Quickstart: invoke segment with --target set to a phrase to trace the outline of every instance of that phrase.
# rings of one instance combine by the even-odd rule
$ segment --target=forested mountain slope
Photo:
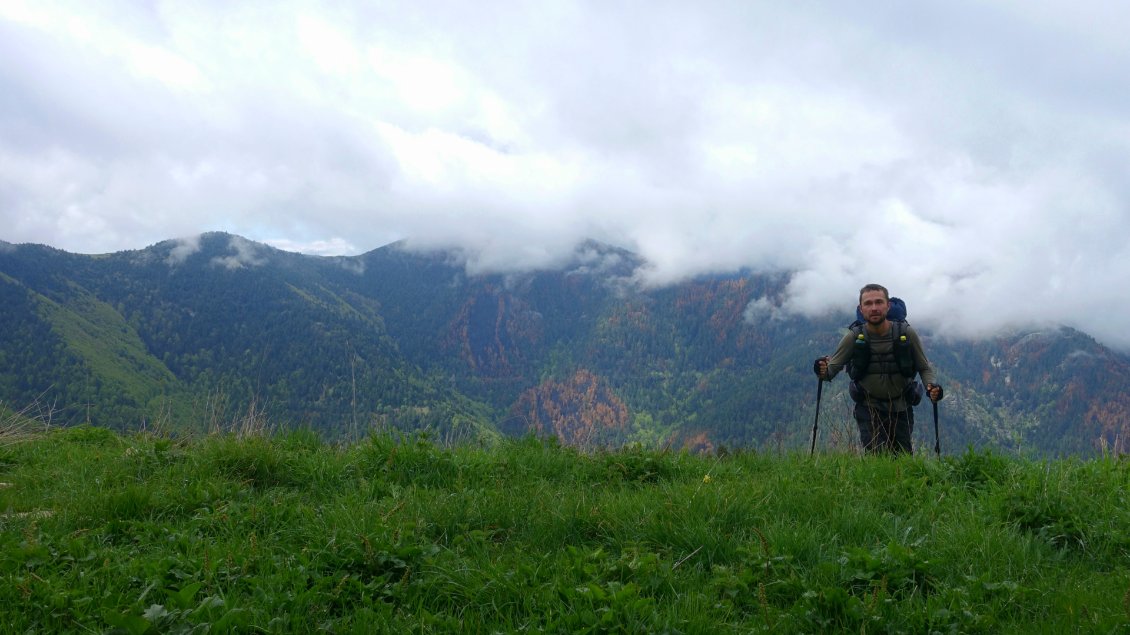
[[[85,422],[127,429],[160,422],[193,429],[253,413],[284,426],[309,426],[334,434],[358,434],[371,427],[426,428],[447,439],[533,432],[585,447],[636,442],[713,451],[726,447],[798,447],[807,443],[816,404],[811,359],[832,349],[852,310],[823,320],[751,318],[750,303],[779,294],[788,276],[745,273],[702,278],[658,289],[643,289],[630,282],[641,261],[629,252],[592,242],[579,245],[571,260],[552,270],[503,275],[469,275],[453,253],[418,254],[393,244],[356,257],[322,258],[284,252],[231,235],[214,233],[189,241],[166,241],[146,249],[99,256],[75,255],[40,246],[0,244],[0,402],[17,407],[36,401],[53,405],[56,422]],[[986,445],[1012,450],[1090,454],[1125,443],[1130,431],[1130,360],[1074,330],[1062,329],[1043,333],[1018,333],[978,342],[952,342],[923,333],[949,395],[941,405],[943,449]],[[842,379],[825,389],[821,416],[825,430],[850,425]],[[932,436],[928,409],[918,410],[918,446]]]

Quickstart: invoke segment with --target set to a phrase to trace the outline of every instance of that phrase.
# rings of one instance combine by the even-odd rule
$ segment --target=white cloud
[[[1066,323],[1130,349],[1130,299],[1120,290],[1130,273],[1129,87],[1121,78],[1130,60],[1130,41],[1122,34],[1130,9],[1101,2],[793,3],[775,5],[717,2],[634,6],[611,3],[338,3],[331,8],[295,2],[207,3],[7,2],[0,6],[0,222],[8,242],[38,242],[85,253],[134,248],[168,238],[220,229],[310,254],[357,253],[406,237],[415,248],[458,247],[473,271],[512,270],[563,262],[581,239],[596,238],[635,249],[652,263],[642,280],[657,285],[700,273],[741,269],[796,272],[777,311],[820,313],[853,304],[859,285],[878,280],[906,299],[916,322],[970,337],[1014,324]],[[236,248],[225,264],[250,265],[255,257]]]
[[[780,320],[787,319],[789,314],[779,305],[768,297],[762,296],[750,302],[747,306],[743,313],[743,317],[747,323],[756,323],[768,320]]]
[[[188,257],[200,251],[201,247],[200,243],[201,239],[200,235],[177,239],[166,260],[167,264],[175,266],[186,261]]]
[[[358,253],[357,247],[339,236],[328,240],[318,240],[307,242],[298,242],[288,239],[269,239],[262,241],[267,244],[278,249],[285,251],[325,256],[354,255]]]
[[[259,266],[266,263],[266,259],[261,252],[261,247],[256,243],[245,239],[239,236],[231,236],[228,247],[231,254],[226,256],[217,256],[212,259],[212,264],[233,270]]]

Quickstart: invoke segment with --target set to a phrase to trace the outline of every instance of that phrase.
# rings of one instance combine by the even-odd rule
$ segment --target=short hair
[[[888,290],[882,285],[872,283],[864,286],[860,289],[859,296],[859,304],[862,305],[862,296],[865,292],[876,291],[881,291],[884,295],[885,300],[889,301],[890,298]]]

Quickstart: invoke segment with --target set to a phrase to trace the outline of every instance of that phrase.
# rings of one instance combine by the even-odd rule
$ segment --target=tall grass
[[[50,429],[54,412],[53,406],[37,399],[30,404],[17,410],[6,407],[4,403],[0,401],[0,448],[23,442],[34,438]]]
[[[0,621],[14,632],[311,632],[555,632],[628,633],[868,632],[873,633],[1128,632],[1130,626],[1130,464],[1122,459],[1035,462],[976,452],[944,459],[738,453],[717,457],[637,450],[586,454],[533,438],[485,447],[443,448],[424,440],[376,436],[348,446],[327,444],[311,433],[238,437],[234,433],[180,441],[153,435],[120,436],[97,428],[73,428],[0,449],[0,479],[13,485],[0,491]]]

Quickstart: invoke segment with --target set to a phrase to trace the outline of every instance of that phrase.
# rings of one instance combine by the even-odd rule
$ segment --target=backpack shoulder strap
[[[892,328],[893,350],[900,372],[904,377],[913,378],[917,372],[912,346],[907,336],[907,331],[909,324],[904,320],[891,320]]]
[[[846,370],[853,381],[857,381],[866,375],[870,362],[871,353],[870,346],[862,321],[856,321],[848,327],[853,341],[851,355],[846,365]]]

